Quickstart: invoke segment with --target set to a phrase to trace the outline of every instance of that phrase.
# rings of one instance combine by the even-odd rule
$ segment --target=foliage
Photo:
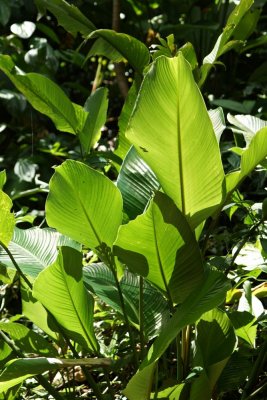
[[[120,10],[119,2],[113,1],[112,29],[107,29],[111,21],[99,16],[108,3],[104,0],[95,3],[88,15],[86,11],[91,1],[37,0],[30,4],[28,17],[36,22],[19,19],[26,3],[14,1],[0,3],[0,23],[4,26],[0,44],[0,69],[3,74],[0,98],[8,114],[1,124],[3,146],[7,141],[7,134],[13,133],[14,138],[7,146],[2,162],[4,169],[0,174],[0,252],[1,308],[0,337],[0,399],[52,397],[57,399],[82,397],[104,399],[126,398],[130,400],[169,399],[233,399],[262,399],[266,394],[266,262],[267,255],[265,187],[267,147],[266,99],[264,95],[264,63],[245,80],[255,59],[263,61],[266,42],[261,23],[266,16],[265,3],[242,0],[236,5],[231,2],[180,1],[178,5],[173,2],[128,0]],[[233,83],[246,58],[252,63],[238,79],[233,94]],[[230,82],[215,85],[225,74],[220,65],[225,67]],[[109,121],[120,114],[118,123],[109,128]],[[128,33],[119,33],[118,18],[122,15],[121,26]],[[226,126],[224,110],[232,111],[226,116],[230,126]],[[21,306],[11,304],[16,295]],[[37,9],[42,22],[36,21]],[[88,90],[88,76],[93,88]],[[5,32],[10,24],[11,36]],[[33,135],[38,131],[39,143]]]

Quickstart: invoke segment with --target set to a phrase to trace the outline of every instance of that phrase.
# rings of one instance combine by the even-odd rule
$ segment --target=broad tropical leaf
[[[145,44],[133,37],[129,35],[122,33],[118,33],[112,30],[104,29],[100,29],[93,32],[88,38],[95,38],[99,37],[104,39],[106,41],[120,53],[132,66],[136,71],[142,74],[144,68],[148,65],[150,60],[150,56],[149,51]]]
[[[253,171],[255,167],[263,161],[267,155],[267,128],[263,128],[255,134],[250,143],[249,147],[242,153],[241,158],[240,170],[230,173],[226,177],[226,183],[227,193],[232,192],[249,173]]]
[[[104,358],[96,359],[66,359],[52,358],[39,357],[35,358],[27,358],[11,360],[10,362],[6,364],[6,367],[0,376],[0,393],[1,393],[18,384],[22,382],[26,379],[43,373],[47,371],[53,371],[59,369],[73,367],[76,365],[84,365],[88,367],[110,366],[113,362],[109,359],[102,359]]]
[[[103,38],[99,37],[94,43],[86,57],[86,61],[91,57],[96,55],[99,56],[103,56],[114,62],[119,62],[126,61],[126,60],[123,55],[119,52],[109,43],[105,40]]]
[[[40,355],[53,356],[57,356],[58,353],[55,347],[50,344],[44,337],[23,325],[18,323],[12,322],[0,322],[0,329],[8,334],[14,342],[19,348],[23,353],[35,353]]]
[[[126,136],[134,145],[144,160],[153,170],[166,194],[173,199],[178,208],[187,216],[191,226],[194,228],[210,215],[222,200],[222,186],[224,179],[224,174],[218,145],[204,101],[194,80],[190,66],[180,52],[177,57],[169,58],[163,56],[156,59],[143,81],[132,117],[129,124]]]
[[[73,105],[61,88],[55,83],[48,78],[40,74],[32,73],[25,74],[16,67],[11,58],[7,55],[0,55],[0,68],[9,78],[21,93],[23,93],[32,106],[41,113],[46,115],[51,118],[58,130],[74,134],[77,133],[78,123],[76,116],[75,109]]]
[[[213,109],[208,111],[213,127],[218,143],[220,142],[221,135],[226,127],[225,122],[225,120],[223,110],[221,107],[217,107],[219,108]]]
[[[247,147],[249,145],[252,139],[259,130],[265,127],[267,127],[267,121],[265,121],[261,119],[254,116],[248,115],[236,115],[234,116],[228,113],[227,117],[228,121],[235,127],[231,127],[232,131],[236,133],[240,133],[244,136],[246,143]]]
[[[200,318],[202,314],[216,307],[224,300],[227,290],[229,290],[230,284],[223,274],[216,271],[209,271],[204,282],[195,289],[181,305],[162,331],[159,336],[150,348],[147,356],[141,365],[139,370],[133,377],[128,384],[124,392],[129,400],[148,400],[150,396],[154,370],[156,363],[160,357],[182,329],[187,325],[195,323]]]
[[[113,274],[105,264],[101,263],[97,264],[92,264],[83,268],[83,273],[85,286],[93,293],[94,293],[102,300],[114,309],[122,314],[123,314],[119,295]],[[144,282],[143,294],[144,322],[144,333],[147,338],[151,339],[156,336],[167,322],[169,318],[169,308],[165,299],[159,291],[154,288],[149,284]],[[121,290],[122,290],[127,314],[129,319],[135,327],[139,328],[140,323],[139,316],[140,284],[138,276],[127,271],[126,270],[120,282]]]
[[[11,211],[12,205],[12,201],[7,194],[0,190],[0,242],[2,242],[7,247],[12,237],[15,225],[15,217],[13,213]],[[4,252],[5,255],[5,253],[1,246],[0,247],[0,251]]]
[[[93,297],[88,293],[84,287],[82,276],[82,253],[67,247],[61,247],[59,253],[57,260],[49,267],[42,271],[36,279],[33,288],[33,296],[39,300],[52,314],[67,333],[69,337],[84,347],[96,352],[98,347],[93,328],[93,312],[94,304]]]
[[[130,219],[134,219],[138,215],[142,213],[151,199],[156,190],[159,190],[160,185],[154,173],[139,155],[132,145],[124,160],[117,180],[117,186],[122,194],[124,210]]]
[[[198,245],[186,219],[177,208],[171,199],[161,192],[157,192],[147,211],[129,223],[120,227],[117,240],[114,245],[114,252],[128,267],[133,272],[142,275],[150,282],[166,294],[170,303],[181,303],[188,295],[200,282],[203,278],[203,268],[202,261]]]
[[[81,245],[67,237],[62,235],[55,231],[50,229],[31,228],[26,230],[22,230],[16,227],[14,231],[13,238],[9,245],[9,248],[14,258],[24,273],[34,278],[47,266],[51,264],[56,260],[58,253],[57,246],[68,246],[79,250],[81,249]],[[1,263],[9,268],[14,269],[14,266],[10,259],[4,251],[0,248]]]
[[[194,365],[203,367],[203,370],[198,378],[193,381],[190,394],[190,399],[195,400],[200,398],[204,400],[210,400],[215,385],[217,381],[234,350],[236,342],[236,338],[232,324],[226,313],[216,308],[203,314],[197,324],[196,353],[194,359]]]
[[[60,166],[56,168],[56,171],[50,182],[50,190],[46,205],[47,221],[50,226],[55,227],[58,231],[67,235],[73,239],[91,248],[96,248],[103,243],[111,247],[116,237],[119,226],[122,220],[122,199],[119,191],[113,183],[105,176],[82,163],[71,160],[67,160]]]
[[[93,23],[84,16],[84,15],[78,8],[64,0],[35,0],[36,5],[41,13],[44,14],[47,9],[57,18],[59,25],[63,26],[66,31],[70,32],[75,37],[79,31],[84,38],[89,35],[92,31],[96,29]]]
[[[99,138],[101,134],[101,129],[106,121],[108,105],[108,97],[107,99],[108,92],[107,88],[99,88],[90,96],[89,96],[85,104],[84,109],[88,114],[82,129],[79,135],[79,139],[86,154],[87,154]]]

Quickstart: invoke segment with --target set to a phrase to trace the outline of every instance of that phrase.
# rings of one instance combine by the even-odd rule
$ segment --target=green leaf
[[[12,207],[12,201],[7,194],[0,190],[0,242],[2,242],[7,247],[12,237],[15,225],[15,218],[14,214],[10,211]],[[0,251],[3,251],[1,247],[0,245]]]
[[[47,371],[52,371],[60,369],[73,367],[76,365],[83,365],[91,367],[107,366],[111,366],[111,360],[102,358],[98,359],[94,359],[90,358],[86,359],[66,359],[52,358],[39,357],[35,358],[27,358],[11,360],[10,362],[6,364],[6,368],[5,369],[0,376],[0,393],[1,393],[14,386],[22,382],[26,379],[36,375],[42,374]]]
[[[133,219],[144,211],[146,207],[156,190],[160,189],[160,185],[154,173],[139,155],[132,145],[124,160],[117,180],[117,185],[123,197],[123,207],[129,218]]]
[[[218,107],[218,108],[211,110],[208,111],[213,127],[218,143],[220,142],[221,135],[226,127],[225,122],[225,120],[223,110],[221,107]]]
[[[109,268],[104,263],[99,263],[97,264],[91,264],[88,266],[83,268],[83,273],[85,286],[93,293],[94,293],[102,300],[118,312],[123,315],[120,298],[114,277]],[[144,333],[147,338],[151,339],[156,336],[167,322],[169,318],[169,309],[166,301],[160,292],[144,281],[143,301],[144,303]],[[120,282],[121,289],[123,294],[127,315],[132,324],[139,329],[139,305],[140,297],[139,293],[140,289],[140,282],[138,277],[126,270]]]
[[[57,246],[67,246],[72,247],[78,250],[81,250],[81,245],[65,236],[61,235],[57,232],[47,228],[41,229],[36,227],[25,230],[22,230],[18,228],[15,228],[12,240],[9,245],[9,249],[17,263],[25,274],[34,278],[46,267],[52,264],[56,260],[58,253]],[[0,251],[1,263],[9,268],[14,269],[14,266],[10,259],[1,248]]]
[[[0,188],[2,191],[4,184],[5,186],[6,180],[6,172],[7,171],[3,170],[1,171],[0,172]]]
[[[0,22],[3,26],[7,25],[8,22],[10,18],[11,14],[11,5],[9,1],[7,0],[2,0],[0,3]]]
[[[50,226],[55,227],[58,231],[67,235],[73,239],[91,248],[96,248],[103,243],[111,247],[117,235],[117,231],[122,220],[122,199],[119,191],[113,183],[105,176],[82,163],[71,160],[67,160],[60,166],[56,168],[56,171],[50,182],[50,190],[46,205],[47,221]]]
[[[156,363],[160,357],[182,329],[187,325],[195,323],[200,318],[202,314],[214,308],[223,302],[227,291],[230,287],[229,281],[225,278],[223,274],[216,271],[209,271],[206,276],[204,282],[197,287],[180,306],[150,348],[147,356],[141,365],[138,372],[131,379],[124,392],[127,397],[131,400],[149,399],[151,388],[154,370]]]
[[[95,56],[103,56],[114,62],[118,63],[119,62],[125,61],[125,57],[119,52],[109,43],[105,40],[103,38],[99,37],[94,43],[86,57],[86,62],[90,57]]]
[[[108,92],[107,88],[98,88],[85,102],[84,109],[88,114],[83,127],[79,135],[79,139],[86,154],[88,154],[90,150],[94,145],[99,138],[101,133],[100,130],[104,125],[106,121],[107,116],[108,102]]]
[[[88,293],[84,287],[82,277],[82,253],[67,247],[61,247],[59,253],[57,260],[49,267],[42,271],[36,279],[33,286],[33,296],[39,300],[51,313],[66,332],[69,337],[84,347],[97,352],[98,346],[93,329],[93,314],[94,304],[93,297]]]
[[[200,88],[204,83],[206,79],[209,72],[220,56],[230,50],[236,47],[239,47],[243,42],[239,40],[235,40],[228,42],[235,32],[244,17],[248,12],[253,4],[253,0],[242,0],[234,9],[228,18],[226,25],[222,33],[218,38],[212,50],[203,60],[203,64],[201,67],[201,78],[199,82]],[[244,40],[245,38],[243,34]]]
[[[242,153],[241,158],[240,170],[238,171],[232,172],[226,175],[226,183],[227,193],[232,192],[249,173],[253,171],[255,167],[263,161],[267,155],[267,128],[263,128],[255,134],[250,143],[249,147]]]
[[[235,329],[236,335],[243,339],[244,340],[252,347],[254,347],[257,334],[257,324],[255,324],[256,318],[250,313],[246,311],[234,311],[229,314],[229,317]]]
[[[193,46],[190,42],[188,42],[180,48],[179,47],[179,51],[181,51],[184,57],[189,63],[191,66],[192,71],[198,67],[198,62],[195,50]]]
[[[224,175],[219,148],[205,104],[200,92],[194,80],[190,66],[180,52],[176,58],[159,57],[153,64],[150,70],[145,77],[125,136],[132,142],[144,160],[154,171],[165,193],[172,198],[177,206],[188,218],[190,225],[194,228],[207,218],[218,205],[222,198],[222,186],[224,179]]]
[[[203,278],[203,268],[202,261],[199,249],[193,233],[190,228],[185,218],[172,201],[163,193],[157,192],[147,211],[126,225],[121,225],[114,247],[114,252],[128,267],[133,272],[142,275],[150,282],[164,292],[171,303],[181,303],[188,295],[200,282]]]
[[[85,17],[79,9],[73,5],[64,0],[35,0],[35,3],[41,13],[44,14],[45,10],[49,10],[58,20],[58,24],[62,26],[65,30],[69,32],[75,37],[79,31],[83,37],[87,37],[90,33],[96,29],[93,23]]]
[[[43,337],[32,330],[21,324],[12,322],[0,322],[0,329],[7,333],[23,353],[34,353],[42,355],[51,356],[57,356],[58,353],[55,347],[53,346],[45,339]]]
[[[246,143],[247,147],[248,146],[255,134],[261,129],[265,127],[267,127],[267,121],[265,121],[261,119],[251,115],[236,115],[234,116],[230,114],[227,114],[227,117],[228,121],[235,127],[231,127],[232,131],[235,133],[240,133],[244,136]]]
[[[22,303],[22,310],[23,314],[26,317],[49,336],[51,338],[56,342],[60,342],[60,338],[58,334],[58,328],[55,323],[52,317],[43,306],[37,299],[33,297],[32,292],[29,288],[24,286],[22,280],[21,285],[21,290],[20,288]]]
[[[132,66],[136,71],[142,74],[144,68],[148,65],[150,60],[150,56],[148,48],[142,42],[131,36],[123,33],[118,33],[112,30],[104,29],[100,29],[93,32],[88,38],[90,39],[100,37],[105,40],[121,54]]]
[[[9,78],[16,87],[27,99],[34,108],[41,113],[47,115],[54,123],[58,130],[75,134],[77,130],[77,125],[78,123],[73,105],[61,88],[55,83],[45,76],[35,73],[30,73],[26,74],[17,68],[10,57],[6,55],[0,55],[0,68]]]

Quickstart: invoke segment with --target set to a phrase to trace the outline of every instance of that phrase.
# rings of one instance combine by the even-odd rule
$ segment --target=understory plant
[[[234,8],[212,51],[199,66],[193,46],[189,42],[177,50],[173,35],[163,40],[150,52],[144,44],[131,36],[106,29],[98,29],[75,7],[62,0],[35,0],[41,14],[47,10],[53,13],[64,28],[74,35],[79,32],[86,42],[96,38],[88,56],[100,55],[117,62],[126,59],[135,71],[135,79],[127,97],[120,118],[119,142],[114,154],[123,161],[120,167],[114,160],[118,175],[115,182],[104,173],[89,165],[88,157],[99,139],[101,128],[107,119],[108,97],[107,88],[99,87],[82,106],[71,101],[60,87],[46,76],[32,72],[24,74],[9,55],[0,54],[0,68],[36,110],[50,118],[59,131],[75,135],[80,146],[80,158],[66,160],[56,168],[50,181],[45,213],[47,227],[24,229],[16,227],[16,216],[12,211],[12,201],[4,191],[0,192],[0,207],[1,280],[5,286],[19,282],[23,313],[0,322],[0,338],[1,354],[0,396],[4,399],[13,399],[25,389],[24,382],[34,377],[40,386],[34,394],[50,395],[57,399],[79,397],[71,382],[78,368],[91,391],[88,398],[106,399],[125,398],[132,400],[165,399],[224,399],[228,392],[239,393],[242,399],[260,398],[266,389],[266,317],[261,300],[266,294],[266,283],[260,281],[266,271],[266,200],[253,206],[242,194],[242,183],[257,169],[266,169],[267,143],[267,123],[261,119],[251,116],[227,116],[237,144],[230,150],[239,164],[226,172],[219,142],[226,125],[222,108],[208,111],[200,90],[222,54],[248,45],[249,30],[244,22],[250,18],[252,1],[243,0]],[[238,212],[246,213],[247,229],[231,241],[228,254],[212,254],[212,243],[219,239],[217,233],[223,218],[232,218]],[[68,383],[62,388],[55,382],[57,370]],[[2,170],[0,177],[2,190],[7,176]],[[90,263],[85,261],[89,251]]]

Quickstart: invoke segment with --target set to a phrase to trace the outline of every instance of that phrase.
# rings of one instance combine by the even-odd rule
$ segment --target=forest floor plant
[[[106,29],[98,29],[75,7],[62,0],[35,0],[40,12],[51,11],[62,26],[73,35],[80,33],[86,42],[96,38],[87,58],[96,54],[118,62],[126,59],[135,71],[135,79],[126,99],[120,119],[119,145],[114,154],[123,160],[116,181],[88,165],[88,156],[99,139],[101,128],[106,120],[108,103],[107,88],[98,87],[82,106],[71,101],[60,87],[46,76],[32,72],[24,74],[9,55],[0,54],[0,68],[36,110],[50,118],[59,131],[75,135],[81,147],[80,160],[68,159],[58,166],[50,182],[46,206],[46,228],[18,229],[10,197],[2,189],[0,196],[0,213],[1,277],[3,290],[19,282],[22,304],[22,314],[3,318],[0,324],[1,399],[52,397],[56,399],[81,398],[145,400],[152,399],[189,400],[232,399],[262,399],[266,394],[266,316],[261,299],[266,296],[266,200],[254,204],[242,196],[242,183],[253,171],[266,169],[267,143],[267,122],[252,116],[228,116],[237,144],[230,150],[240,162],[236,169],[225,172],[220,147],[220,139],[225,126],[222,108],[208,111],[200,90],[222,54],[248,45],[249,31],[244,23],[250,16],[252,1],[241,0],[230,15],[212,51],[199,66],[193,46],[189,43],[177,49],[172,35],[155,47],[151,54],[145,45],[131,36]],[[245,215],[246,226],[234,233],[227,254],[211,253],[225,237],[220,236],[221,223],[225,217],[231,219],[238,213]],[[86,266],[84,253],[92,251],[91,262]],[[1,189],[6,182],[6,173],[2,170],[0,177]]]

